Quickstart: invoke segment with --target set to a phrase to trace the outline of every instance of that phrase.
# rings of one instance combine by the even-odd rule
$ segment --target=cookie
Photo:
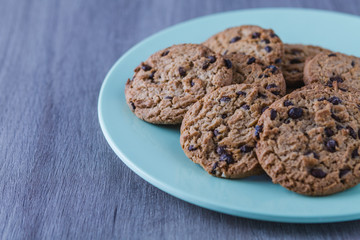
[[[314,83],[318,83],[326,85],[332,85],[334,84],[340,87],[343,85],[347,85],[360,90],[360,58],[339,53],[319,53],[310,60],[306,61],[304,69],[304,81],[306,85]]]
[[[262,172],[255,155],[256,140],[252,137],[256,131],[255,126],[262,112],[273,102],[279,98],[263,88],[259,86],[247,84],[236,84],[219,88],[206,96],[192,106],[186,114],[181,126],[181,130],[180,143],[186,155],[195,163],[199,164],[210,174],[218,177],[229,178],[241,178],[257,174]]]
[[[232,52],[241,53],[255,57],[257,61],[267,65],[275,64],[280,62],[283,55],[283,44],[279,37],[275,34],[273,30],[269,29],[264,29],[258,26],[248,25],[241,26],[229,28],[223,31],[212,36],[207,40],[203,44],[218,53],[224,54],[225,55]]]
[[[309,91],[325,91],[329,94],[337,95],[340,94],[342,98],[352,102],[360,105],[360,91],[356,89],[349,86],[345,85],[341,87],[340,88],[335,85],[323,85],[314,83],[310,85],[306,85],[293,91],[294,92],[311,90]]]
[[[232,74],[231,63],[220,55],[215,53],[207,47],[197,44],[182,44],[172,46],[163,50],[159,51],[152,55],[135,69],[133,79],[126,82],[125,93],[127,103],[136,116],[148,122],[158,124],[176,124],[180,123],[190,106],[200,99],[207,93],[212,91],[220,87],[228,85],[232,83]]]
[[[274,65],[265,66],[261,64],[257,63],[257,58],[240,53],[230,53],[230,54],[223,56],[232,62],[233,70],[233,82],[239,84],[239,83],[254,84],[260,85],[274,94],[280,96],[284,96],[286,92],[286,86],[284,78],[280,69]]]
[[[331,52],[330,50],[322,48],[317,46],[297,44],[284,44],[284,54],[282,58],[281,67],[287,86],[296,87],[303,85],[303,74],[304,66],[306,59],[311,58],[320,53],[330,54]]]
[[[292,191],[306,195],[327,195],[342,191],[354,186],[360,181],[360,113],[359,106],[343,95],[341,90],[328,90],[319,88],[294,92],[273,103],[264,113],[258,122],[259,135],[260,139],[257,144],[256,153],[260,164],[273,181]]]

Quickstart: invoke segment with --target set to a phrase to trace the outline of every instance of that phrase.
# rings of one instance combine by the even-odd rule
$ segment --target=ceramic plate
[[[110,146],[123,162],[136,173],[150,183],[162,190],[174,196],[199,206],[220,212],[243,217],[272,221],[308,223],[342,221],[360,219],[360,185],[341,193],[324,197],[308,197],[296,194],[278,185],[272,184],[269,178],[262,176],[249,178],[241,180],[229,180],[212,177],[187,158],[180,147],[179,138],[179,128],[153,125],[138,119],[130,110],[125,102],[124,89],[126,80],[132,77],[134,68],[141,62],[145,60],[154,52],[174,44],[183,43],[200,43],[212,35],[229,27],[246,24],[252,24],[274,29],[284,42],[320,45],[333,50],[360,56],[359,40],[360,36],[360,17],[326,11],[282,8],[271,9],[261,9],[234,11],[207,16],[188,21],[166,29],[140,42],[124,54],[114,65],[107,75],[101,88],[98,105],[98,115],[102,130]]]

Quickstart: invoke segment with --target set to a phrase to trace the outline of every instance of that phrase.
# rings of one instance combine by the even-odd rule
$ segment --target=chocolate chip
[[[256,59],[255,57],[252,57],[248,59],[247,63],[248,65],[253,63],[257,60]]]
[[[168,55],[169,51],[170,50],[168,50],[164,51],[161,55],[163,57],[167,55]]]
[[[212,171],[211,172],[212,174],[216,174],[216,171],[215,170],[218,166],[218,162],[215,162],[212,167]]]
[[[328,127],[327,126],[324,130],[327,137],[330,137],[334,135],[334,133],[332,129]]]
[[[271,73],[275,73],[278,69],[277,67],[273,65],[270,65],[265,68],[271,69]]]
[[[245,110],[249,110],[250,109],[249,105],[244,104],[244,105],[241,106],[241,108],[243,108]]]
[[[222,119],[225,119],[227,116],[227,114],[223,114],[221,115]]]
[[[316,168],[314,168],[310,170],[310,174],[313,176],[317,178],[322,178],[326,177],[327,173],[325,173],[322,169]]]
[[[346,128],[349,132],[349,134],[352,138],[357,139],[357,135],[353,128],[349,126],[346,127]]]
[[[326,86],[331,87],[333,87],[332,81],[328,80],[330,81],[326,81],[328,82],[324,85]]]
[[[225,96],[220,98],[220,102],[228,102],[232,99],[229,97]]]
[[[351,170],[347,168],[345,169],[341,169],[339,173],[339,178],[341,178],[351,171]]]
[[[252,38],[254,39],[259,38],[261,34],[259,32],[255,32],[253,33],[252,34]]]
[[[266,74],[265,73],[264,78],[268,78],[270,76]]]
[[[339,87],[338,89],[344,92],[347,92],[347,90],[343,88],[341,88]]]
[[[272,38],[278,37],[279,36],[274,33],[271,33],[270,36]]]
[[[149,79],[153,80],[154,76],[156,71],[154,71],[149,75]]]
[[[218,136],[219,134],[218,130],[215,129],[213,132],[214,136]]]
[[[336,76],[334,77],[330,77],[330,81],[332,82],[337,81],[335,82],[342,83],[344,81],[340,76]]]
[[[342,102],[338,97],[332,96],[334,97],[331,97],[327,100],[334,105],[337,105],[341,103]]]
[[[273,109],[271,109],[270,112],[270,119],[273,120],[277,117],[277,111]]]
[[[271,91],[271,93],[277,96],[280,95],[280,91]]]
[[[267,53],[268,51],[268,53],[272,51],[272,47],[268,46],[267,46],[264,48]]]
[[[255,134],[254,134],[257,139],[260,139],[260,134],[263,130],[263,126],[261,125],[256,125],[255,128]]]
[[[258,92],[258,96],[256,97],[265,99],[268,97],[260,92]]]
[[[303,113],[303,109],[302,108],[298,108],[295,107],[291,108],[288,112],[289,117],[293,119],[297,119],[301,117],[302,117]]]
[[[280,64],[282,60],[280,59],[282,58],[279,58],[275,60],[275,64]]]
[[[265,42],[267,44],[271,43],[270,42],[270,40],[268,39],[264,39],[262,40],[261,41],[261,42]]]
[[[224,59],[225,66],[229,69],[232,67],[232,62],[228,59]]]
[[[270,108],[267,106],[263,108],[262,107],[261,113],[263,113],[266,109]]]
[[[241,96],[246,96],[246,92],[240,91],[239,91],[235,93],[238,95]]]
[[[351,64],[352,67],[356,66],[355,65],[355,61],[352,61]]]
[[[326,147],[329,152],[335,152],[336,150],[336,146],[338,146],[337,142],[335,140],[331,139],[327,141],[326,140],[325,145]]]
[[[335,120],[341,122],[341,119],[333,113],[331,113],[331,117]]]
[[[197,149],[197,148],[192,145],[189,145],[188,149],[189,151],[193,151]]]
[[[170,100],[174,98],[171,96],[165,96],[164,100],[165,99],[170,99]]]
[[[358,131],[358,136],[360,139],[360,128]]]
[[[295,105],[289,100],[285,100],[283,103],[284,106],[288,106]]]
[[[277,88],[277,85],[273,83],[268,85],[267,84],[266,89]]]
[[[179,67],[178,70],[181,77],[184,77],[186,75],[186,71],[183,67]]]
[[[358,157],[359,156],[358,149],[354,149],[352,152],[351,157],[354,158]]]
[[[343,129],[344,127],[338,124],[336,124],[336,129],[339,130]],[[360,136],[360,135],[359,134],[359,136]]]
[[[209,67],[210,63],[207,61],[205,61],[202,66],[202,69],[205,70]]]
[[[238,41],[242,38],[238,36],[237,36],[233,38],[229,41],[229,43],[233,43]]]
[[[206,58],[208,58],[210,63],[214,63],[216,61],[216,57],[214,56],[209,56]]]
[[[240,151],[243,153],[247,153],[252,151],[254,147],[246,146],[248,145],[244,145],[240,147]]]
[[[216,153],[220,155],[226,152],[225,151],[226,146],[218,146],[216,149]]]
[[[289,124],[291,120],[292,119],[287,118],[284,122],[285,124]]]
[[[257,77],[260,78],[261,78],[265,75],[261,74]]]
[[[141,65],[143,66],[141,67],[144,71],[148,71],[152,69],[151,66],[147,65],[143,64],[145,65]]]
[[[290,62],[290,64],[296,64],[301,63],[301,60],[297,58],[293,59],[291,59]]]
[[[316,100],[321,101],[323,101],[327,99],[324,97],[322,97]]]
[[[226,161],[227,164],[230,164],[234,162],[234,161],[231,155],[227,153],[223,153],[222,155],[221,153],[219,160],[222,161]]]
[[[190,85],[192,88],[195,84],[192,79],[191,81],[190,79]]]
[[[334,53],[332,53],[328,55],[328,57],[332,57],[337,55]]]
[[[132,102],[130,102],[132,109],[135,110],[136,108],[135,104]]]

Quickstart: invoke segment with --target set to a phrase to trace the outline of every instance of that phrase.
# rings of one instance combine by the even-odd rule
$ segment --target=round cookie
[[[304,69],[304,81],[306,85],[314,83],[318,83],[326,85],[331,85],[335,84],[340,87],[343,85],[348,85],[352,87],[360,90],[360,58],[339,53],[319,53],[310,60],[306,61]]]
[[[181,130],[180,143],[186,155],[195,163],[199,164],[210,174],[218,177],[229,178],[241,178],[261,173],[262,171],[256,158],[255,151],[256,140],[252,137],[255,131],[254,127],[263,111],[273,102],[279,98],[263,88],[259,86],[247,84],[235,84],[218,89],[203,98],[192,106],[186,114],[181,126]]]
[[[303,85],[303,74],[304,66],[306,59],[311,58],[318,54],[322,52],[328,54],[332,51],[317,46],[297,44],[284,44],[284,53],[281,64],[281,69],[283,73],[287,86],[298,87]]]
[[[280,63],[281,59],[283,55],[283,44],[279,37],[276,35],[272,29],[264,29],[258,26],[248,25],[241,26],[229,28],[212,36],[207,40],[203,44],[218,53],[224,54],[225,55],[232,52],[241,53],[255,57],[257,60],[265,65],[269,65],[277,63]]]
[[[197,44],[182,44],[176,45],[157,52],[149,57],[146,61],[141,63],[134,71],[134,75],[132,79],[127,81],[125,89],[126,100],[130,108],[135,114],[139,118],[151,123],[160,124],[176,124],[180,123],[190,106],[200,99],[207,93],[212,91],[220,87],[228,85],[232,83],[232,74],[231,63],[220,55],[215,53],[207,47]]]
[[[342,191],[354,186],[360,182],[360,127],[360,111],[358,105],[347,99],[347,96],[343,95],[341,90],[328,90],[320,88],[294,92],[273,103],[264,113],[258,122],[258,135],[260,139],[257,144],[256,152],[260,164],[273,181],[294,192],[307,195],[327,195]]]
[[[274,95],[284,96],[286,92],[286,86],[284,78],[280,69],[274,65],[265,66],[257,63],[257,59],[254,57],[240,53],[230,53],[230,54],[223,56],[232,62],[233,70],[233,82],[236,83],[256,84],[261,86],[273,93]]]

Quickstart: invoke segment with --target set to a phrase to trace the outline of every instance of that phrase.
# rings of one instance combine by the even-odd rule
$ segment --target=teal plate
[[[341,193],[324,197],[308,197],[296,194],[278,185],[273,184],[266,176],[252,177],[241,180],[229,180],[212,177],[187,158],[180,147],[179,138],[179,129],[175,127],[167,127],[150,124],[138,119],[129,109],[125,101],[124,90],[126,80],[132,77],[134,68],[156,51],[177,43],[200,43],[215,33],[232,26],[247,24],[255,24],[267,28],[273,28],[284,42],[320,45],[327,48],[349,54],[360,55],[359,41],[360,37],[360,17],[326,11],[284,8],[272,8],[235,11],[206,16],[182,23],[164,30],[142,41],[125,53],[115,64],[107,75],[101,88],[98,105],[98,114],[101,127],[106,139],[113,150],[126,165],[145,180],[162,190],[174,196],[199,206],[224,213],[243,217],[270,221],[308,223],[333,222],[360,219],[360,185]]]

